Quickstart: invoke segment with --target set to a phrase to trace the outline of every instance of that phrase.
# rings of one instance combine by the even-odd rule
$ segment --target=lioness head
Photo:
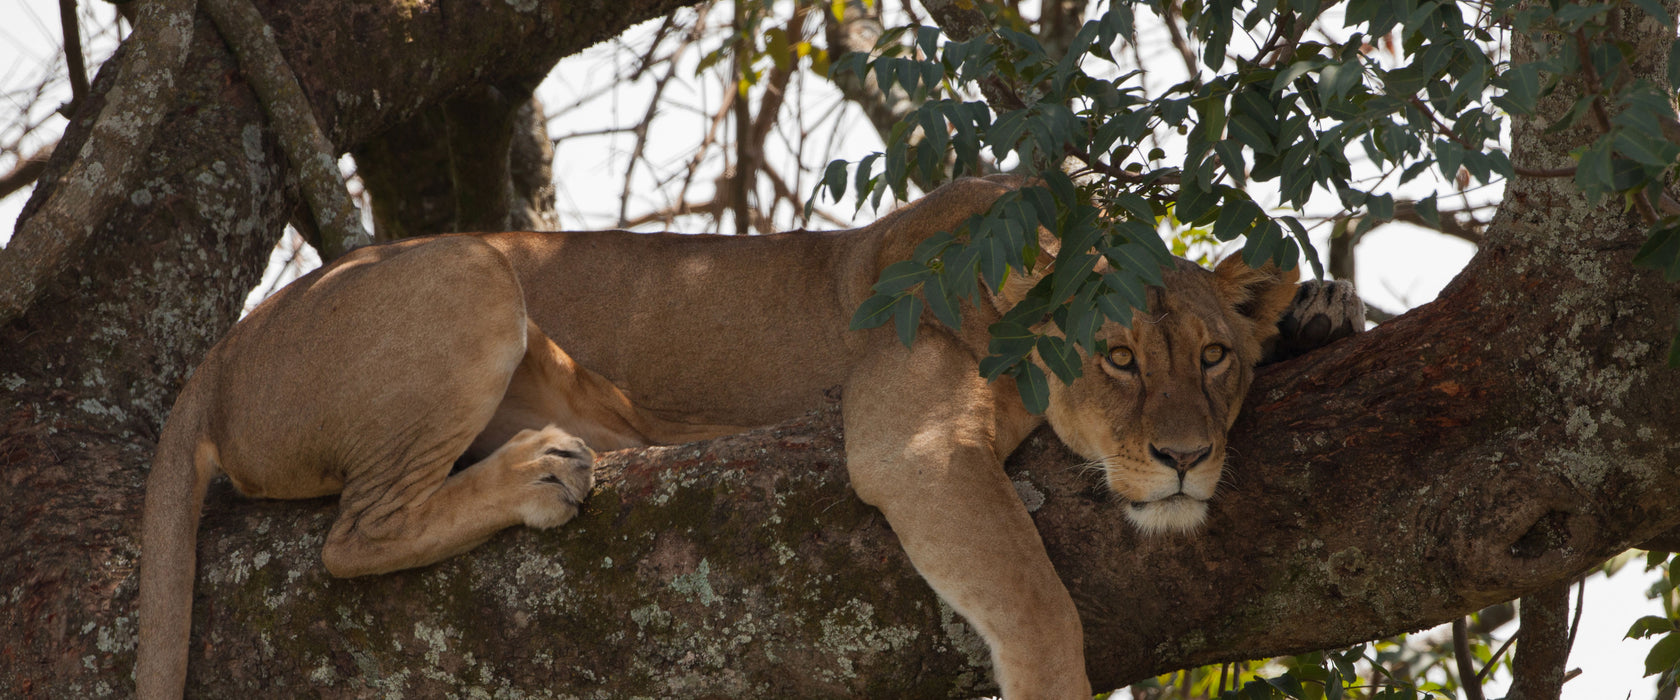
[[[1072,450],[1102,466],[1109,488],[1130,501],[1127,518],[1146,533],[1193,529],[1202,522],[1224,468],[1227,432],[1236,417],[1262,353],[1262,344],[1276,334],[1276,322],[1294,297],[1298,271],[1281,272],[1273,264],[1255,271],[1234,254],[1211,272],[1182,259],[1174,269],[1163,272],[1164,286],[1148,288],[1149,311],[1134,313],[1131,329],[1110,321],[1098,332],[1109,348],[1106,355],[1085,357],[1083,376],[1067,386],[1052,380],[1047,417],[1057,434]]]

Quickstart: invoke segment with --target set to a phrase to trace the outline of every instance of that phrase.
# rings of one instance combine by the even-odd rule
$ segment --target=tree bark
[[[1629,265],[1643,228],[1610,202],[1591,206],[1565,181],[1516,180],[1472,265],[1435,302],[1360,336],[1261,372],[1232,437],[1231,475],[1202,533],[1141,539],[1124,521],[1123,508],[1045,429],[1032,436],[1008,466],[1084,619],[1089,672],[1097,687],[1114,687],[1175,667],[1340,646],[1442,622],[1493,603],[1556,587],[1624,548],[1680,525],[1680,374],[1662,365],[1680,296],[1654,272]],[[423,570],[346,581],[329,579],[318,560],[332,502],[251,502],[215,485],[201,530],[190,692],[194,696],[524,695],[536,697],[971,696],[989,688],[984,646],[915,576],[879,514],[855,500],[847,485],[833,408],[784,425],[694,445],[613,453],[601,461],[602,485],[577,521],[555,532],[507,531],[476,551]],[[295,201],[259,111],[216,38],[201,21],[179,94],[138,189],[96,227],[91,244],[21,318],[0,329],[0,530],[0,695],[34,697],[126,695],[132,680],[139,488],[170,396],[202,352],[228,328]],[[260,3],[329,136],[343,149],[476,81],[512,77],[670,4],[345,4],[324,2]],[[1518,163],[1555,168],[1583,133],[1541,134],[1543,123],[1515,122]],[[86,135],[78,121],[42,181],[49,191]],[[89,99],[102,102],[116,71],[106,68]],[[1667,57],[1667,44],[1643,43],[1641,57]]]

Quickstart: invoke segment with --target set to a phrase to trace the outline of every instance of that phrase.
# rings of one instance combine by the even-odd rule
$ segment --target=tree
[[[1012,462],[1013,475],[1084,618],[1092,681],[1111,686],[1188,665],[1328,648],[1440,622],[1518,595],[1547,594],[1607,557],[1678,525],[1680,378],[1662,362],[1680,303],[1660,272],[1633,265],[1651,224],[1613,197],[1594,202],[1569,178],[1543,177],[1591,155],[1606,122],[1547,130],[1594,89],[1567,80],[1511,123],[1516,174],[1475,262],[1434,304],[1260,376],[1233,438],[1235,481],[1201,536],[1140,539],[1120,522],[1119,507],[1042,431]],[[368,694],[382,688],[414,696],[467,690],[585,695],[940,695],[984,689],[983,648],[910,571],[881,519],[847,492],[833,412],[705,444],[614,454],[584,516],[558,535],[512,531],[471,554],[424,570],[365,580],[328,581],[316,555],[331,503],[249,503],[215,492],[204,524],[192,681],[197,692]],[[99,74],[23,217],[40,217],[88,166],[101,107],[123,100],[123,69],[151,59],[175,90],[145,105],[161,123],[132,180],[78,212],[87,240],[59,246],[61,264],[28,268],[40,282],[0,328],[0,384],[11,398],[0,426],[5,528],[0,689],[16,695],[79,696],[122,691],[132,660],[135,541],[140,485],[169,400],[195,361],[228,327],[285,222],[309,218],[268,122],[211,21],[199,18],[175,63],[131,42]],[[670,9],[670,2],[586,7],[536,2],[420,5],[258,4],[334,150],[357,152],[438,105],[496,90],[505,105],[558,57]],[[1625,6],[1603,19],[1626,45],[1626,72],[1666,86],[1673,31]],[[143,9],[161,21],[191,8],[158,2]],[[1536,52],[1536,30],[1514,35],[1516,53]],[[1610,191],[1622,160],[1606,152]]]

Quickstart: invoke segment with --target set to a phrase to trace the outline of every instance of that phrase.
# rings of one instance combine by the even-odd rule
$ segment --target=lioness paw
[[[1279,334],[1272,348],[1266,354],[1264,362],[1275,362],[1296,357],[1365,330],[1365,309],[1353,285],[1345,280],[1308,280],[1302,282],[1292,303],[1278,323]]]
[[[550,425],[542,430],[526,430],[515,436],[507,445],[517,450],[515,472],[525,496],[518,505],[518,511],[525,525],[538,528],[551,528],[567,522],[577,514],[579,505],[588,495],[594,484],[592,469],[595,453],[582,440]]]

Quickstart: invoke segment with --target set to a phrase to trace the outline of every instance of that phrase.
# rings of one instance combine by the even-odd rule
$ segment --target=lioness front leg
[[[1268,344],[1261,364],[1277,362],[1299,356],[1365,330],[1366,316],[1364,305],[1352,283],[1344,280],[1307,280],[1299,283],[1296,294],[1282,317],[1277,322],[1278,336]]]
[[[328,536],[322,555],[326,568],[335,576],[346,577],[381,573],[430,564],[474,548],[502,529],[521,524],[538,528],[556,527],[572,519],[593,485],[592,466],[594,453],[583,441],[553,426],[540,430],[524,430],[486,458],[426,489],[430,494],[407,501],[413,485],[376,482],[347,484],[338,518]]]
[[[979,376],[970,354],[947,337],[926,327],[911,350],[894,344],[858,366],[845,386],[843,411],[848,470],[857,495],[884,513],[914,566],[935,591],[979,632],[991,649],[996,680],[1005,698],[1087,699],[1092,696],[1084,665],[1082,628],[1075,606],[1052,566],[1035,527],[1000,463],[993,391]]]

